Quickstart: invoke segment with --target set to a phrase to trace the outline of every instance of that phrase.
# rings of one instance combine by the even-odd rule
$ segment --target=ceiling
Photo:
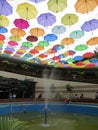
[[[23,1],[17,0],[0,0],[0,57],[7,57],[15,60],[22,61],[39,65],[47,65],[52,66],[58,68],[98,68],[98,53],[97,55],[98,49],[98,0],[71,0],[73,1],[67,0],[21,0]]]

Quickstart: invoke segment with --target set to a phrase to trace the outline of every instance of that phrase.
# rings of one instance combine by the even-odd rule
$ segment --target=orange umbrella
[[[44,47],[40,46],[35,46],[34,49],[37,50],[44,50]]]
[[[97,6],[98,5],[96,1],[98,0],[94,1],[96,0],[78,0],[75,5],[75,8],[77,12],[82,13],[82,14],[87,13],[94,10]]]
[[[61,44],[65,45],[69,45],[74,43],[74,39],[72,38],[64,38],[63,40],[62,38]]]
[[[19,28],[12,28],[10,31],[12,35],[19,37],[22,37],[26,35],[25,31]]]
[[[94,37],[90,39],[85,43],[88,45],[92,45],[90,46],[97,45],[98,43],[98,37]]]
[[[0,44],[4,44],[5,42],[2,40],[0,40]]]
[[[46,33],[45,32],[42,28],[35,27],[37,28],[33,28],[30,30],[30,34],[34,36],[42,36]]]

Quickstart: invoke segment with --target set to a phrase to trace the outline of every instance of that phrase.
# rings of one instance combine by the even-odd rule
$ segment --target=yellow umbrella
[[[42,28],[35,27],[37,28],[31,28],[30,33],[31,35],[35,36],[39,37],[37,36],[42,36],[46,33],[45,32]]]
[[[78,0],[75,5],[75,8],[77,12],[82,13],[82,14],[87,13],[91,11],[92,11],[97,7],[98,3],[96,1],[98,0],[94,1],[96,0]]]
[[[21,41],[21,38],[17,36],[13,36],[13,35],[8,38],[12,41],[18,42]]]
[[[74,39],[72,38],[67,38],[69,37],[62,39],[61,44],[65,45],[69,45],[74,43]]]
[[[12,35],[19,37],[25,36],[26,35],[25,31],[19,28],[12,28],[10,31]]]
[[[62,17],[61,19],[61,23],[68,26],[73,25],[77,22],[78,22],[78,16],[76,14],[70,13],[72,14],[67,14]]]
[[[65,8],[66,6],[67,8],[67,0],[49,0],[47,4],[48,5],[48,9],[55,13],[62,12]]]
[[[4,26],[9,26],[10,23],[7,17],[6,16],[0,15],[0,26],[6,27]]]
[[[25,2],[23,3],[18,5],[16,10],[19,16],[28,20],[33,19],[37,16],[38,12],[34,5],[33,5],[29,3]]]
[[[98,37],[94,37],[90,39],[85,43],[88,45],[92,45],[90,46],[97,45],[98,45]]]

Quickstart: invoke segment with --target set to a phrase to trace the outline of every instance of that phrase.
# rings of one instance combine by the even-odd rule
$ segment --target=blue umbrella
[[[83,59],[83,57],[81,56],[75,56],[73,59],[73,60],[78,61],[84,60]]]
[[[80,38],[84,36],[84,32],[81,30],[76,30],[70,33],[70,37],[76,39]]]
[[[29,54],[25,54],[24,57],[25,58],[30,58],[34,55]]]
[[[94,63],[98,63],[98,59],[96,58],[92,58],[91,57],[90,62]]]
[[[53,45],[53,49],[55,49],[57,51],[63,49],[64,49],[64,45],[59,44],[54,46]]]
[[[52,32],[55,34],[62,34],[66,31],[66,27],[65,27],[61,25],[57,25],[52,28]]]
[[[3,15],[7,16],[11,14],[12,14],[13,10],[12,12],[12,6],[5,0],[0,0],[0,14]]]
[[[8,29],[4,27],[0,27],[0,33],[7,33],[8,31]]]
[[[57,40],[58,37],[54,34],[48,34],[44,36],[44,40],[48,42],[52,42],[56,40]]]
[[[37,3],[45,1],[46,0],[28,0],[36,3]]]
[[[98,27],[98,19],[91,19],[93,20],[86,21],[81,27],[82,31],[84,31],[89,32],[97,29]]]
[[[47,26],[51,26],[52,25],[56,22],[56,18],[53,14],[49,13],[43,13],[45,14],[41,14],[37,19],[38,23],[39,24],[45,27]]]

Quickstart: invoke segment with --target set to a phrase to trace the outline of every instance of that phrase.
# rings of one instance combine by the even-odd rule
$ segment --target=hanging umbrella
[[[83,51],[88,49],[88,46],[84,44],[80,44],[76,46],[75,49],[77,51]]]
[[[23,42],[22,45],[23,46],[28,48],[33,47],[33,44],[31,42],[25,41],[27,42]]]
[[[37,50],[41,50],[39,51],[44,50],[44,47],[40,46],[39,46],[35,46],[34,49]]]
[[[44,40],[48,42],[52,42],[56,40],[57,40],[58,37],[54,34],[48,34],[44,36]]]
[[[0,26],[0,33],[7,33],[8,31],[8,29],[4,27]]]
[[[46,33],[45,32],[42,28],[37,27],[35,28],[31,28],[30,30],[30,34],[34,36],[38,36],[36,37],[41,36],[42,36]]]
[[[74,25],[77,21],[78,23],[78,16],[74,14],[68,14],[64,15],[61,19],[61,23],[67,26]]]
[[[7,16],[11,14],[12,14],[13,10],[12,11],[12,6],[5,0],[0,0],[0,15],[4,15]]]
[[[70,58],[65,61],[68,63],[73,63],[74,61],[74,59],[72,58]]]
[[[48,5],[48,9],[55,13],[62,12],[67,6],[67,0],[49,0],[47,4]]]
[[[84,60],[83,59],[83,57],[81,56],[75,56],[73,59],[73,60],[78,61]]]
[[[89,32],[97,29],[98,27],[98,19],[92,19],[90,20],[85,22],[81,27],[82,31]]]
[[[30,35],[26,37],[27,41],[34,42],[35,42],[39,39],[35,36]]]
[[[45,47],[49,46],[49,42],[45,41],[39,41],[38,44],[40,46]]]
[[[21,41],[21,38],[17,36],[13,36],[13,35],[8,38],[12,41],[18,42]]]
[[[40,54],[39,57],[41,58],[45,58],[49,55],[42,53],[44,54]]]
[[[59,60],[61,59],[57,56],[54,56],[53,58],[52,56],[52,60]]]
[[[64,33],[66,31],[66,27],[65,27],[62,25],[57,25],[52,28],[52,32],[55,34],[59,34],[59,35]]]
[[[68,56],[73,56],[76,52],[72,50],[69,50],[63,53],[66,54]]]
[[[28,20],[30,20],[36,18],[36,17],[38,13],[38,12],[34,5],[33,5],[29,3],[26,2],[22,3],[18,5],[16,10],[19,16]]]
[[[90,62],[94,63],[98,63],[98,59],[96,58],[92,58],[91,57]]]
[[[26,58],[30,58],[34,55],[29,54],[25,54],[24,57]]]
[[[70,37],[76,39],[78,39],[84,36],[84,32],[81,30],[74,30],[76,31],[73,31],[70,33]]]
[[[34,49],[31,49],[29,53],[31,54],[35,54],[39,53],[39,51]]]
[[[94,56],[95,54],[91,52],[87,52],[83,54],[83,58],[90,58]]]
[[[0,39],[0,44],[4,44],[5,42],[1,40]]]
[[[58,44],[57,44],[53,46],[52,49],[57,51],[63,49],[64,49],[64,45]]]
[[[65,38],[61,40],[61,44],[65,45],[69,45],[74,43],[74,39],[72,38]]]
[[[91,68],[95,67],[95,64],[94,63],[90,63],[85,66],[87,68]]]
[[[75,8],[77,12],[82,13],[82,14],[87,13],[94,10],[97,6],[97,3],[93,0],[78,0],[75,5]]]
[[[10,47],[6,47],[5,50],[10,52],[14,52],[16,50],[14,48]]]
[[[5,36],[2,34],[0,34],[0,40],[5,40]]]
[[[36,3],[37,3],[45,1],[46,0],[28,0]]]
[[[45,27],[53,25],[56,21],[56,18],[53,14],[49,13],[43,13],[45,14],[41,14],[37,19],[38,23],[39,24]]]
[[[66,54],[62,54],[58,55],[59,58],[62,59],[60,58],[65,58],[66,56]]]
[[[7,17],[2,15],[0,15],[0,27],[10,26],[9,25],[10,23]]]
[[[90,38],[86,43],[88,45],[92,45],[90,46],[97,45],[98,45],[98,37],[92,37],[94,38]]]
[[[64,66],[64,64],[63,64],[59,61],[54,63],[57,65],[59,66],[57,67],[63,68]]]
[[[17,46],[18,44],[18,43],[13,41],[9,41],[8,44],[12,46]]]
[[[50,49],[47,51],[49,54],[53,54],[57,52],[57,50],[55,49]]]
[[[29,27],[29,23],[27,22],[28,21],[21,18],[17,18],[19,19],[15,19],[14,22],[15,26],[21,29],[27,29]]]
[[[26,35],[25,31],[19,28],[12,28],[10,31],[12,35],[19,37],[22,37]]]

